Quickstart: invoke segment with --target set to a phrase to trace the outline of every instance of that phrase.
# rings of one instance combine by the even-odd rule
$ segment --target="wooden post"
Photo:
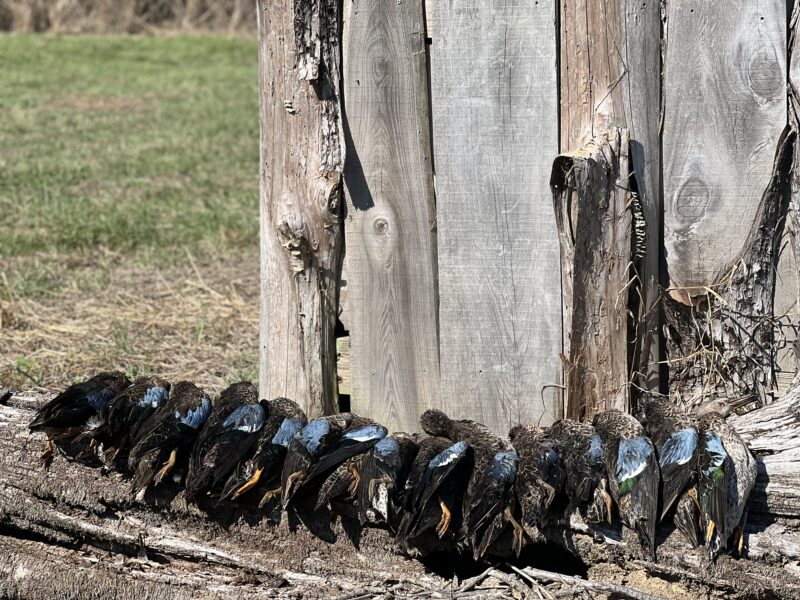
[[[312,417],[337,410],[335,327],[338,307],[337,291],[343,244],[341,220],[341,176],[345,160],[340,108],[339,29],[338,0],[307,2],[272,0],[259,6],[261,125],[261,339],[260,392],[263,397],[287,396],[299,402]]]
[[[613,129],[610,134],[598,136],[584,149],[560,155],[555,161],[551,180],[561,249],[562,292],[563,297],[565,382],[567,399],[566,416],[578,420],[591,419],[595,414],[611,408],[627,411],[630,405],[628,335],[628,303],[631,278],[634,274],[631,235],[634,220],[643,218],[634,208],[638,201],[627,185],[630,178],[629,141],[627,130]]]
[[[348,0],[345,4],[343,43],[345,118],[348,159],[344,175],[347,210],[345,233],[347,239],[344,272],[349,308],[347,321],[351,352],[351,410],[368,415],[395,430],[416,431],[420,414],[427,408],[438,405],[439,366],[436,261],[436,224],[430,132],[428,85],[422,3],[391,0]]]
[[[628,129],[631,147],[620,152],[630,158],[631,179],[621,183],[635,192],[645,224],[635,232],[640,260],[634,266],[629,288],[635,313],[631,319],[635,343],[626,357],[624,352],[617,355],[617,359],[627,361],[627,369],[638,385],[657,389],[659,382],[660,339],[658,333],[658,294],[661,205],[661,161],[660,138],[661,98],[661,11],[659,3],[634,0],[615,0],[600,2],[589,0],[561,0],[560,5],[561,43],[560,54],[561,76],[561,153],[567,153],[585,148],[595,138],[605,135],[614,138],[613,127]],[[620,339],[607,341],[622,349],[628,342],[627,328],[615,328],[601,332],[604,337],[619,335]],[[588,402],[590,398],[579,396],[568,399],[567,404]],[[607,397],[610,407],[620,404],[615,393]],[[583,408],[570,406],[567,412],[574,415],[581,414]],[[605,366],[585,364],[593,371]],[[604,408],[602,402],[587,412]],[[595,332],[588,330],[584,333],[587,337]],[[583,232],[574,232],[579,238]]]
[[[438,236],[440,353],[442,381],[442,408],[456,417],[476,419],[504,435],[514,423],[538,422],[544,425],[561,416],[560,396],[561,298],[558,268],[558,243],[548,183],[553,158],[557,153],[557,93],[555,0],[488,2],[481,0],[436,0],[430,4],[432,14],[431,79]]]

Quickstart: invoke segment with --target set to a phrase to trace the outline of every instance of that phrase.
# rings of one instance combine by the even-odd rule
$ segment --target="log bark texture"
[[[337,410],[336,359],[334,331],[338,310],[338,289],[343,243],[341,219],[341,177],[345,158],[340,105],[340,21],[338,0],[307,2],[277,0],[259,4],[261,127],[261,270],[260,389],[262,397],[286,396],[298,401],[312,417]]]
[[[387,530],[370,528],[362,530],[312,514],[271,524],[267,515],[244,506],[206,504],[205,511],[187,506],[178,488],[166,486],[143,503],[131,498],[129,483],[117,473],[103,474],[100,470],[56,457],[48,471],[33,467],[45,439],[26,430],[38,401],[16,397],[0,412],[0,595],[30,598],[69,597],[79,599],[113,595],[124,600],[138,598],[302,597],[306,598],[355,597],[366,592],[383,593],[397,585],[412,597],[434,597],[432,589],[445,593],[453,584],[427,571],[422,563],[402,556]],[[592,578],[602,580],[609,572],[647,574],[679,584],[678,597],[745,598],[800,598],[800,381],[779,402],[732,420],[758,456],[759,474],[751,504],[748,531],[748,558],[737,560],[724,555],[711,565],[704,549],[689,551],[680,534],[665,526],[660,530],[657,563],[641,561],[635,536],[626,530],[588,529],[576,520],[561,541],[591,567]],[[534,547],[519,566],[538,566],[543,550]]]
[[[630,405],[629,389],[628,298],[633,275],[631,234],[633,229],[632,206],[635,198],[627,183],[631,179],[628,130],[615,128],[608,134],[597,136],[585,148],[560,155],[554,162],[551,181],[561,252],[566,417],[578,420],[591,419],[595,414],[611,408],[627,411]]]
[[[666,294],[663,300],[667,356],[670,374],[670,393],[674,400],[689,408],[696,407],[711,395],[725,395],[729,397],[752,395],[764,404],[770,401],[775,391],[775,322],[773,311],[777,267],[783,228],[790,201],[790,173],[796,134],[786,130],[778,145],[772,177],[762,196],[745,245],[745,250],[723,283],[706,287],[704,296],[683,296],[687,304]]]

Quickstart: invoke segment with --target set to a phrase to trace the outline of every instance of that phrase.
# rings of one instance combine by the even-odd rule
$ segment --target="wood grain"
[[[631,179],[628,130],[613,128],[610,133],[596,136],[585,148],[560,155],[554,162],[551,181],[560,244],[564,325],[565,383],[565,416],[577,420],[590,420],[598,413],[611,409],[626,411],[630,409],[628,321],[628,294],[632,274],[631,213],[630,208],[632,192],[624,183]]]
[[[666,6],[666,49],[664,71],[664,241],[671,286],[686,289],[684,295],[705,295],[705,287],[723,282],[745,250],[762,195],[769,184],[779,138],[786,124],[787,8],[785,0],[746,2],[735,0],[701,3],[691,0],[670,0]]]
[[[338,310],[337,287],[339,279],[343,241],[341,222],[341,176],[344,158],[339,96],[339,20],[337,0],[324,0],[311,6],[286,0],[274,0],[267,10],[258,10],[260,45],[261,169],[261,280],[260,391],[262,398],[289,397],[300,403],[311,417],[338,409],[335,360],[336,356],[334,332]]]
[[[558,148],[555,1],[508,0],[488,3],[477,0],[438,0],[432,3],[431,80],[437,207],[440,307],[440,351],[443,408],[455,417],[476,419],[504,434],[513,423],[542,421],[543,425],[560,416],[558,389],[543,387],[560,383],[561,299],[557,235],[548,183],[551,164]]]
[[[637,313],[639,348],[643,347],[650,331],[649,355],[633,362],[632,368],[646,375],[648,386],[654,389],[658,384],[657,363],[660,359],[660,340],[657,334],[658,312],[655,306],[658,300],[660,231],[662,209],[661,192],[661,7],[658,2],[643,2],[639,0],[618,0],[603,2],[588,0],[561,0],[560,5],[560,25],[561,153],[585,148],[592,139],[611,132],[614,127],[626,128],[630,135],[630,161],[645,220],[644,258],[642,264],[636,264],[641,282],[635,294],[642,297]]]
[[[439,366],[438,361],[435,218],[423,12],[421,2],[398,3],[394,0],[353,0],[345,3],[344,54],[345,125],[348,137],[348,155],[344,177],[347,202],[345,276],[348,291],[352,389],[351,408],[396,429],[415,431],[420,412],[437,404]]]

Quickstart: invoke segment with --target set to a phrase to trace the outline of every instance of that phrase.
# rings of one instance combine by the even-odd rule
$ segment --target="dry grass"
[[[131,33],[148,32],[158,28],[189,30],[243,32],[254,32],[256,27],[255,4],[254,0],[5,0],[0,3],[0,30],[32,32],[83,33]]]
[[[171,380],[190,379],[211,392],[217,392],[230,382],[242,379],[256,379],[258,338],[258,259],[256,254],[203,265],[190,259],[187,265],[155,269],[122,260],[119,255],[107,253],[94,255],[77,267],[74,259],[46,256],[21,258],[0,263],[0,386],[26,390],[40,388],[54,390],[100,370],[119,369],[132,374],[157,373]],[[46,260],[65,273],[64,284],[48,294],[31,297],[17,297],[6,273],[21,273],[31,262]]]

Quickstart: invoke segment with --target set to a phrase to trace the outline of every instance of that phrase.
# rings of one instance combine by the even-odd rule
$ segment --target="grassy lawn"
[[[257,344],[258,128],[257,47],[256,40],[207,36],[175,37],[6,35],[1,37],[3,64],[0,91],[0,340],[0,374],[0,386],[57,386],[95,370],[116,367],[134,372],[155,371],[173,377],[193,377],[215,389],[236,378],[254,376]]]

